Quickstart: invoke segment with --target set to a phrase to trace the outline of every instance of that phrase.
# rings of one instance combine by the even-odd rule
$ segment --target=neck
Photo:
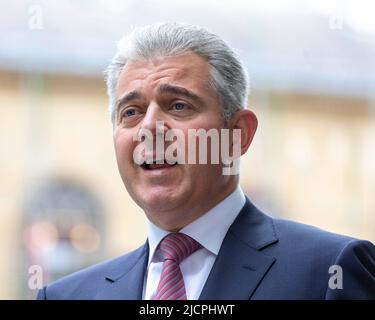
[[[214,207],[222,201],[232,193],[236,188],[238,184],[238,178],[231,183],[227,185],[225,189],[219,194],[213,195],[207,194],[206,200],[204,203],[200,203],[186,209],[177,208],[172,211],[157,212],[148,213],[150,212],[145,212],[149,220],[154,224],[160,228],[167,231],[172,232],[177,232],[194,221]]]

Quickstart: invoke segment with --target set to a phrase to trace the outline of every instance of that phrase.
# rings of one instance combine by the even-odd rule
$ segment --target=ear
[[[241,155],[246,153],[252,141],[258,126],[258,121],[256,116],[251,110],[247,109],[241,109],[235,113],[232,119],[230,120],[228,125],[229,129],[241,129]]]

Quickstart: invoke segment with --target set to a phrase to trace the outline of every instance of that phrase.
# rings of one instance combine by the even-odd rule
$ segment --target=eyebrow
[[[205,103],[202,98],[185,88],[184,87],[167,84],[161,84],[158,88],[158,92],[162,94],[163,94],[167,93],[176,95],[190,99],[200,104],[205,105]],[[133,100],[137,99],[141,99],[143,96],[141,92],[136,90],[132,90],[134,91],[129,92],[119,99],[117,103],[116,112],[119,112],[120,108],[125,104]]]
[[[183,87],[166,84],[161,84],[158,89],[159,93],[168,93],[184,97],[192,100],[203,105],[205,105],[203,99],[194,93]]]
[[[117,112],[121,106],[127,103],[132,100],[136,99],[140,99],[142,96],[142,95],[139,91],[135,90],[126,94],[118,100],[117,105]]]

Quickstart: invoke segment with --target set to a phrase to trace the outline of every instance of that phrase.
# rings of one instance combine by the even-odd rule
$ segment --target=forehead
[[[195,53],[190,52],[179,55],[167,57],[160,56],[147,59],[142,59],[130,61],[125,65],[120,74],[118,84],[118,96],[121,96],[125,91],[137,89],[141,87],[148,86],[148,88],[159,85],[161,83],[171,83],[191,88],[197,90],[207,88],[210,74],[210,67],[207,61]]]

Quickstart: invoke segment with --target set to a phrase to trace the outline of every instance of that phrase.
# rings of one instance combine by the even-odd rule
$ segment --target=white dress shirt
[[[234,191],[226,198],[203,215],[179,231],[180,232],[188,235],[201,244],[202,247],[181,262],[180,267],[184,279],[187,298],[189,300],[197,300],[199,297],[210,272],[223,241],[229,228],[246,202],[244,195],[239,184]],[[162,271],[163,259],[157,249],[159,242],[170,232],[160,229],[148,220],[148,230],[149,258],[147,271],[145,275],[143,294],[143,300],[152,300],[156,292]]]

